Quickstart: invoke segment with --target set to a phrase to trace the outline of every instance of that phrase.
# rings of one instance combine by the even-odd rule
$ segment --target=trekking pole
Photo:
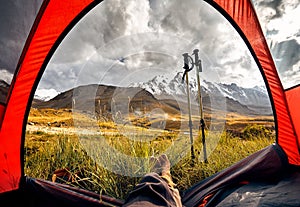
[[[199,57],[198,54],[199,50],[197,49],[196,48],[193,52],[193,53],[195,56],[196,74],[197,78],[198,92],[199,106],[200,120],[200,124],[202,135],[203,152],[204,156],[204,162],[207,163],[208,163],[207,156],[206,146],[205,133],[205,125],[203,109],[203,105],[201,92],[200,77],[200,72],[202,72],[202,64],[200,59],[199,61]]]
[[[188,72],[192,70],[194,66],[193,60],[191,58],[192,62],[192,65],[190,69],[189,66],[189,61],[188,59],[189,57],[187,53],[185,53],[183,54],[184,60],[184,66],[185,72],[184,72],[182,80],[184,81],[184,77],[186,81],[187,96],[188,104],[189,122],[189,133],[190,137],[191,151],[191,158],[193,163],[195,158],[194,148],[194,144],[192,128],[193,127],[191,115],[191,107],[190,98],[189,83]]]

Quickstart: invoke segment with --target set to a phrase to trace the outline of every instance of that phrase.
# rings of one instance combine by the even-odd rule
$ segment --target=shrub
[[[265,126],[261,125],[253,124],[255,125],[249,125],[244,128],[242,132],[242,138],[247,140],[251,140],[259,138],[266,138],[270,139],[273,138],[274,134],[273,131]]]

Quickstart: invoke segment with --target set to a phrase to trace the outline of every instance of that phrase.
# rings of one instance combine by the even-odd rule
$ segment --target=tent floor
[[[0,195],[0,201],[1,207],[52,207],[76,207],[87,206],[91,207],[108,206],[122,206],[122,202],[123,201],[103,196],[100,202],[100,196],[97,194],[83,190],[78,189],[55,183],[30,178],[26,178],[26,186],[16,191],[14,191]],[[225,189],[216,193],[212,199],[207,203],[207,207],[216,206],[224,207],[229,206],[236,206],[251,207],[255,206],[259,207],[264,206],[276,206],[280,207],[285,206],[300,206],[300,171],[295,171],[285,175],[280,181],[275,183],[265,182],[252,182],[248,184]]]
[[[213,206],[226,207],[238,206],[249,207],[255,207],[270,206],[274,207],[276,206],[280,207],[289,206],[300,206],[300,172],[292,172],[287,174],[279,181],[275,183],[265,182],[252,182],[248,184],[238,186],[220,191],[214,197],[207,205],[209,207]]]

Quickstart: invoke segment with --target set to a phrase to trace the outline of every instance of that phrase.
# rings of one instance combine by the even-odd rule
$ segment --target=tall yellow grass
[[[118,198],[124,199],[128,193],[138,182],[140,178],[138,177],[123,176],[114,172],[110,172],[90,157],[85,147],[83,147],[78,136],[70,134],[52,134],[40,131],[26,132],[25,150],[25,174],[28,176],[51,180],[54,171],[58,169],[66,169],[74,178],[68,181],[58,177],[58,181],[99,193],[104,194]],[[273,143],[275,139],[275,135],[271,130],[260,125],[251,125],[242,132],[242,137],[238,137],[230,133],[223,132],[216,147],[208,158],[208,163],[202,162],[200,158],[201,154],[202,146],[200,138],[195,140],[196,161],[192,162],[189,153],[181,158],[179,162],[172,166],[171,171],[174,181],[181,192],[198,182],[227,167],[253,153]],[[138,139],[130,140],[123,136],[119,135],[113,133],[105,136],[106,141],[111,146],[124,154],[134,157],[148,157],[152,155],[157,155],[164,151],[173,143],[176,136],[175,132],[165,132],[156,139],[149,142],[144,142]],[[124,165],[120,162],[115,162],[120,172],[137,168],[136,163],[132,163],[132,166]],[[101,153],[101,156],[105,156],[103,159],[111,160],[116,155],[107,153],[108,154]],[[148,163],[144,163],[143,168],[150,170]]]

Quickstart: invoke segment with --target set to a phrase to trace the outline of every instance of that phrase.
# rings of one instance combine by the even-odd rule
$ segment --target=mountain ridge
[[[222,83],[213,83],[202,79],[201,84],[201,91],[202,97],[211,97],[211,96],[228,98],[230,100],[237,101],[243,105],[249,106],[248,108],[257,112],[257,113],[272,114],[271,106],[269,98],[267,91],[264,87],[260,86],[256,86],[252,88],[244,88],[239,86],[235,83],[228,84]],[[143,88],[154,94],[155,97],[160,98],[176,95],[178,97],[182,96],[186,96],[186,83],[182,81],[182,75],[179,73],[177,73],[172,80],[163,76],[157,76],[145,83],[134,83],[129,86],[131,86]],[[189,81],[189,85],[191,97],[192,102],[197,102],[198,98],[198,87],[196,79],[191,77]]]
[[[92,106],[95,110],[97,114],[104,113],[109,114],[118,109],[112,109],[112,106],[121,107],[122,110],[131,110],[133,111],[142,110],[150,111],[155,108],[162,108],[162,110],[175,114],[179,114],[181,109],[185,113],[187,113],[186,104],[186,98],[184,95],[174,98],[174,96],[161,95],[155,95],[143,88],[139,87],[122,87],[92,84],[77,87],[61,93],[49,101],[44,101],[34,102],[32,106],[36,108],[72,108],[75,100],[76,102],[76,108],[85,111],[91,110],[86,106]],[[229,112],[235,112],[240,114],[259,115],[264,110],[258,111],[256,107],[249,107],[246,105],[242,104],[238,101],[227,97],[221,97],[204,95],[203,98],[204,111],[208,112],[212,110],[221,110]],[[198,100],[194,100],[191,105],[196,105]],[[268,111],[263,113],[264,114],[270,113]]]
[[[173,78],[167,78],[163,76],[157,76],[145,83],[136,83],[132,84],[127,87],[120,87],[109,85],[104,85],[92,84],[76,87],[61,93],[47,101],[34,99],[31,107],[40,108],[72,108],[72,102],[77,93],[83,94],[82,99],[90,99],[86,100],[77,101],[77,107],[84,108],[85,103],[91,103],[95,105],[96,113],[100,113],[100,111],[111,111],[111,99],[119,96],[117,94],[123,94],[124,100],[128,98],[128,94],[132,94],[131,107],[136,108],[148,108],[148,110],[155,107],[161,107],[173,113],[179,113],[180,108],[179,105],[186,103],[186,85],[182,82],[182,78],[180,72]],[[209,111],[213,108],[220,110],[225,110],[229,112],[235,112],[240,114],[261,115],[271,115],[272,113],[268,95],[265,89],[257,86],[252,88],[243,88],[234,83],[229,84],[219,83],[214,83],[203,80],[201,83],[201,88],[204,110]],[[190,81],[191,96],[192,104],[198,104],[197,86],[196,81],[191,78]],[[0,101],[4,102],[8,92],[9,84],[0,80]],[[226,108],[221,104],[226,103]],[[101,108],[97,108],[100,102]],[[92,91],[94,94],[90,94]]]

